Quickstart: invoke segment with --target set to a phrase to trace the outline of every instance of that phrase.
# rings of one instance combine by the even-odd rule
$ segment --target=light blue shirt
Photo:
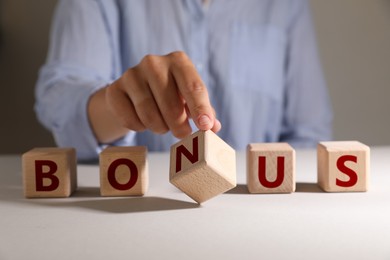
[[[87,102],[92,93],[120,77],[125,70],[138,64],[146,54],[162,55],[181,50],[187,53],[195,65],[208,89],[211,101],[222,124],[222,130],[217,134],[235,149],[242,150],[251,142],[288,142],[296,147],[314,146],[319,140],[330,140],[332,111],[319,60],[308,3],[300,0],[212,0],[206,9],[201,1],[189,0],[119,0],[115,1],[103,0],[61,0],[54,15],[47,61],[40,72],[36,90],[36,111],[39,119],[53,134],[58,145],[75,147],[80,159],[96,159],[104,145],[98,143],[90,127],[87,116]],[[160,136],[147,131],[140,133],[130,132],[112,145],[147,145],[150,151],[166,150],[177,141],[170,132]]]

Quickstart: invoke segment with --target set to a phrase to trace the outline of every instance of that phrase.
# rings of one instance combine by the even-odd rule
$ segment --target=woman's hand
[[[178,138],[183,138],[191,134],[192,130],[189,123],[191,117],[200,130],[211,130],[215,132],[220,131],[221,125],[216,118],[214,110],[210,103],[207,89],[188,56],[183,52],[174,52],[164,56],[146,55],[137,66],[129,69],[117,80],[91,97],[89,104],[89,112],[90,120],[96,136],[102,142],[112,141],[122,136],[129,130],[142,131],[147,129],[155,133],[161,134],[170,131]],[[94,115],[93,106],[98,106],[97,100],[93,101],[95,95],[97,99],[104,99],[106,106],[105,111],[108,117],[105,121],[101,110],[99,115]],[[114,128],[118,131],[105,129],[108,123],[112,125],[108,128]]]

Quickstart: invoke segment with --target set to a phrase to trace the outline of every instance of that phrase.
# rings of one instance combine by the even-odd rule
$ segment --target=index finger
[[[214,127],[216,120],[210,101],[207,89],[190,59],[182,52],[171,53],[172,58],[171,67],[171,71],[176,82],[179,91],[186,103],[192,117],[197,127],[201,130],[219,130]]]

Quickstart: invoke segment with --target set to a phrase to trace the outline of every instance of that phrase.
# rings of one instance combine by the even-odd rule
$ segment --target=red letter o
[[[112,187],[118,190],[128,190],[132,188],[136,183],[138,179],[138,171],[137,167],[134,162],[128,159],[122,158],[116,160],[111,163],[108,169],[108,180]],[[120,166],[121,165],[125,165],[129,168],[130,174],[130,178],[128,182],[124,184],[119,183],[116,179],[115,173],[118,166]]]

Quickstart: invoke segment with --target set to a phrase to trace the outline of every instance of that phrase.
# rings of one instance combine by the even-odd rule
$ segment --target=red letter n
[[[192,141],[193,147],[193,151],[192,153],[188,151],[186,147],[184,145],[180,145],[176,150],[176,173],[180,171],[181,171],[182,167],[181,158],[182,153],[191,163],[194,163],[198,161],[199,160],[198,141],[198,136],[196,136]]]

